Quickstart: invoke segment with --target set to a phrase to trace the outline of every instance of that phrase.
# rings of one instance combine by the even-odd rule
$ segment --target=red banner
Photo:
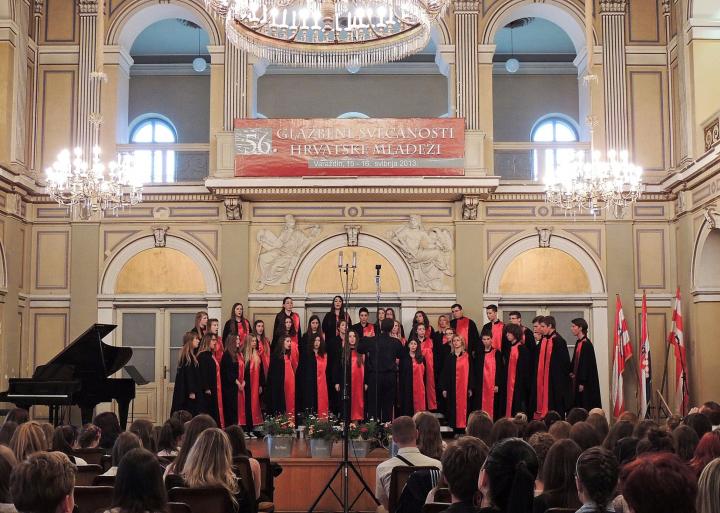
[[[464,174],[464,120],[459,118],[411,118],[407,119],[236,119],[234,125],[235,175],[248,177],[269,176],[436,176]]]

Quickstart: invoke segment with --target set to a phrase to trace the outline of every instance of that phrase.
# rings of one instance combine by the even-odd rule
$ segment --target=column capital
[[[626,12],[626,0],[601,0],[600,5],[600,11],[601,15],[624,15]]]
[[[78,14],[81,16],[96,16],[98,12],[98,0],[78,0]]]
[[[38,17],[43,15],[44,11],[44,0],[34,0],[33,5],[33,10],[34,16]]]
[[[454,5],[454,12],[457,14],[479,14],[480,1],[464,0],[457,0]]]

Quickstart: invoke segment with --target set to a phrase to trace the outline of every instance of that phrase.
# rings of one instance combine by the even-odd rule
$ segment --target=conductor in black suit
[[[394,319],[383,319],[381,326],[381,332],[379,336],[362,338],[358,346],[358,352],[366,355],[365,381],[368,385],[366,414],[368,418],[372,418],[384,422],[393,420],[393,407],[395,401],[397,378],[397,369],[396,360],[400,357],[403,347],[399,340],[389,335],[393,327]]]

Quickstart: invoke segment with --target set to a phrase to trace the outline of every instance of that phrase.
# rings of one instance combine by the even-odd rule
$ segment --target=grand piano
[[[103,343],[102,339],[115,329],[117,325],[105,324],[94,324],[46,364],[37,367],[34,372],[32,378],[10,378],[8,391],[0,393],[0,402],[9,402],[26,409],[34,405],[47,405],[50,409],[50,422],[57,425],[61,420],[61,407],[75,405],[80,407],[83,424],[91,422],[94,408],[98,403],[117,401],[119,418],[123,431],[126,427],[130,402],[135,396],[135,381],[130,378],[111,378],[107,377],[123,368],[132,357],[132,349],[128,347],[116,347]]]

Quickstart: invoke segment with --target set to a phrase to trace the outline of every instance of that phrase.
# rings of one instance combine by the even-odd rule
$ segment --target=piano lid
[[[127,347],[116,347],[103,343],[102,339],[115,329],[117,325],[107,324],[94,324],[45,365],[37,368],[34,377],[42,380],[43,369],[50,369],[57,366],[68,365],[75,367],[75,376],[80,377],[86,376],[91,377],[105,378],[121,369],[132,357],[132,349]]]

